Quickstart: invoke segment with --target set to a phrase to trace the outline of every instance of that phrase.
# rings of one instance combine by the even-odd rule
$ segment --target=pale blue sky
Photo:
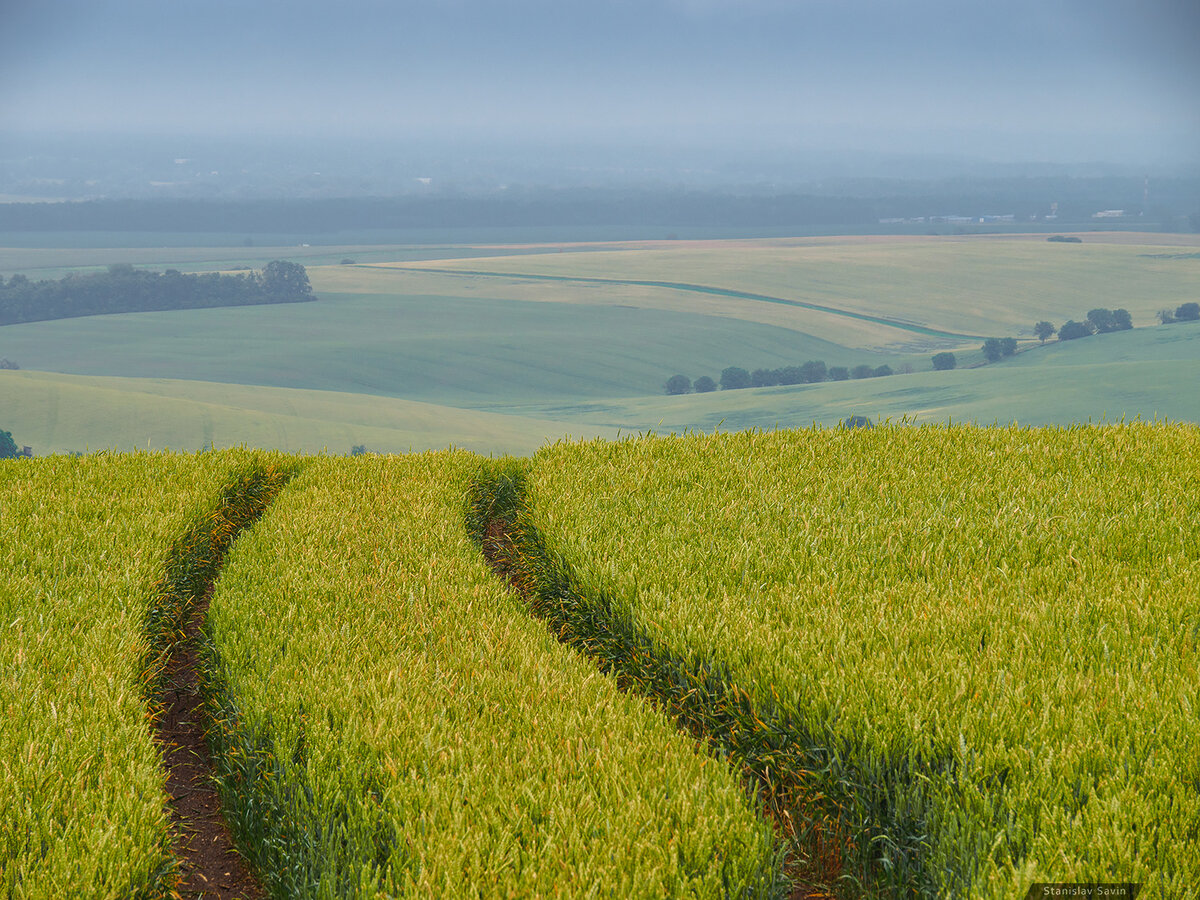
[[[999,159],[1200,159],[1200,5],[1194,0],[639,0],[436,0],[425,2],[269,0],[0,0],[0,130],[141,131],[176,133],[516,139],[814,147],[977,154]]]

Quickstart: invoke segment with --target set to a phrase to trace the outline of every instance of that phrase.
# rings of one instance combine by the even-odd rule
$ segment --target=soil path
[[[816,869],[810,870],[792,864],[784,868],[791,881],[790,900],[835,900],[839,896],[829,888],[840,872],[840,846],[830,847],[817,847],[816,858],[820,860]],[[535,588],[511,561],[516,553],[516,546],[507,525],[502,519],[494,518],[486,523],[482,549],[485,559],[496,574],[505,580],[522,599],[527,601]],[[707,747],[708,737],[683,722],[677,721],[678,728],[703,747]],[[781,840],[792,841],[791,830],[782,822],[768,816]]]
[[[168,686],[163,695],[164,714],[157,723],[156,732],[164,756],[173,832],[176,836],[175,852],[180,864],[180,882],[177,889],[182,900],[266,900],[266,893],[234,846],[222,813],[213,777],[214,770],[204,735],[205,714],[200,699],[195,646],[199,628],[209,604],[210,592],[194,605],[186,630],[186,638],[174,645],[166,667]]]

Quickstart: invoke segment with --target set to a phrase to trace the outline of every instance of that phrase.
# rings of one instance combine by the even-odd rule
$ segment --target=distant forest
[[[768,185],[752,185],[741,191],[715,191],[678,188],[514,188],[480,193],[444,190],[421,196],[240,200],[160,199],[118,199],[49,203],[0,203],[0,231],[123,231],[142,232],[293,233],[424,228],[609,225],[621,226],[779,227],[878,226],[880,219],[900,217],[1014,215],[1019,222],[1049,215],[1056,207],[1059,222],[1088,222],[1098,210],[1123,209],[1127,218],[1173,230],[1200,229],[1200,178],[1157,179],[1147,184],[1140,178],[1051,178],[961,179],[901,182],[865,179],[833,186],[838,194],[777,192]]]
[[[111,265],[106,272],[70,275],[60,280],[31,281],[22,275],[14,275],[6,281],[0,276],[0,325],[114,313],[298,302],[315,299],[304,266],[277,259],[267,264],[262,271],[228,275],[216,273],[184,274],[171,268],[162,273],[137,269],[128,264]]]

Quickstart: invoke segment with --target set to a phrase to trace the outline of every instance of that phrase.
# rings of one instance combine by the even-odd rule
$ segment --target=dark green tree
[[[893,375],[894,373],[890,366],[886,364],[884,364],[872,370],[872,377],[884,377]]]
[[[0,430],[0,459],[11,458],[16,458],[18,454],[19,450],[10,432],[4,430]]]
[[[678,395],[690,393],[692,389],[692,384],[689,378],[681,374],[677,374],[668,379],[665,386],[666,393],[669,395]]]
[[[1092,325],[1094,333],[1107,333],[1116,330],[1116,326],[1114,318],[1113,311],[1106,308],[1096,308],[1089,311],[1087,315],[1087,321]]]
[[[726,367],[721,374],[720,383],[722,390],[730,390],[748,388],[752,386],[750,373],[745,369],[737,367]]]
[[[1038,322],[1034,327],[1034,333],[1043,344],[1051,336],[1056,333],[1057,329],[1049,322],[1044,320]]]
[[[997,338],[988,338],[981,347],[982,351],[985,357],[988,362],[995,362],[1001,359],[1004,354],[1001,339]]]
[[[956,356],[951,352],[942,352],[932,356],[932,362],[934,370],[944,371],[956,368]]]
[[[873,377],[875,370],[873,367],[865,364],[861,364],[855,367],[849,372],[854,379],[860,379]]]
[[[1017,351],[1017,342],[1015,338],[1011,337],[1006,337],[1000,340],[1000,344],[1001,352],[1003,356],[1012,356]]]
[[[1200,320],[1200,303],[1194,302],[1188,302],[1179,306],[1175,312],[1175,318],[1180,321],[1191,321]]]
[[[834,366],[829,369],[828,373],[831,380],[838,381],[848,380],[850,377],[850,370],[844,366]]]
[[[1058,337],[1059,341],[1071,340],[1080,338],[1090,336],[1094,333],[1094,326],[1089,322],[1078,322],[1070,320],[1058,329]]]
[[[718,388],[716,383],[710,376],[702,376],[694,381],[693,390],[698,393],[703,393],[715,391]]]
[[[777,370],[778,383],[782,385],[792,385],[799,384],[804,382],[804,375],[801,367],[797,366],[788,366]]]
[[[775,370],[757,369],[751,375],[751,386],[756,387],[773,386],[779,383]]]
[[[268,296],[298,300],[311,298],[312,291],[304,265],[284,260],[275,260],[267,263],[262,272],[261,279],[264,291]]]
[[[828,375],[827,368],[825,362],[821,360],[811,360],[806,362],[800,367],[803,377],[804,383],[817,383],[825,381]]]
[[[1114,330],[1131,330],[1133,327],[1131,315],[1128,310],[1122,308],[1113,309],[1113,316]]]

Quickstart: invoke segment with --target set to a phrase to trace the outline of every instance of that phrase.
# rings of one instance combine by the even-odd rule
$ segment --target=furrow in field
[[[208,522],[222,486],[262,457],[242,450],[200,454],[94,454],[82,457],[55,456],[0,461],[0,726],[0,896],[29,900],[56,898],[175,897],[180,864],[175,848],[179,835],[168,812],[163,741],[155,741],[152,722],[163,715],[165,663],[180,626],[163,612],[163,568],[175,540],[195,522]]]
[[[1200,873],[1200,795],[1180,788],[1180,772],[1192,772],[1200,752],[1195,726],[1197,653],[1197,433],[1195,427],[1135,424],[1071,429],[890,428],[822,430],[566,443],[540,450],[531,462],[498,467],[475,489],[475,520],[510,522],[516,570],[533,589],[534,603],[566,640],[696,722],[767,783],[797,784],[805,796],[826,798],[790,812],[829,817],[849,836],[846,869],[872,888],[898,896],[1024,897],[1034,883],[1140,882],[1155,896],[1187,896]]]
[[[982,340],[983,336],[946,331],[896,319],[856,312],[841,308],[756,293],[683,282],[570,276],[427,267],[423,266],[409,266],[398,271],[413,270],[446,275],[524,279],[536,281],[618,285],[662,288],[791,306],[886,326],[905,331],[931,337],[967,340]],[[360,266],[366,268],[398,269],[390,266]]]
[[[162,713],[154,717],[155,737],[162,751],[179,874],[177,889],[183,897],[207,900],[257,900],[266,896],[261,884],[238,853],[224,817],[214,778],[215,768],[204,736],[211,720],[204,707],[203,680],[199,668],[198,641],[214,583],[230,546],[240,533],[258,519],[293,474],[289,469],[270,464],[245,471],[226,485],[219,505],[199,518],[172,546],[148,622],[148,636],[153,651],[159,658],[158,702]]]
[[[619,690],[527,616],[487,568],[462,526],[462,503],[480,458],[460,452],[313,460],[230,555],[212,597],[203,633],[202,669],[219,708],[213,733],[229,815],[244,832],[272,894],[290,897],[697,897],[780,898],[784,887],[773,835],[724,763],[696,752],[658,712]]]
[[[576,580],[569,562],[548,552],[542,535],[532,522],[526,502],[524,462],[508,460],[485,468],[471,485],[466,526],[490,566],[519,594],[534,617],[544,620],[558,639],[588,658],[626,690],[650,700],[671,714],[682,731],[719,756],[730,760],[740,772],[743,781],[767,813],[790,855],[786,867],[791,883],[789,896],[795,900],[839,897],[864,888],[844,864],[853,847],[849,836],[836,820],[836,812],[824,797],[808,789],[806,774],[821,762],[810,749],[797,743],[780,711],[755,702],[722,665],[666,649],[613,604],[612,597],[592,594]]]

